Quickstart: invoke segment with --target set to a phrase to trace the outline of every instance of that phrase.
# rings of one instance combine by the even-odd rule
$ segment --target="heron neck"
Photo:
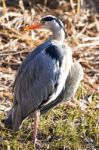
[[[62,43],[63,43],[63,42],[65,38],[65,33],[63,29],[57,30],[59,29],[56,29],[52,31],[53,33],[52,37],[53,39],[58,41]]]

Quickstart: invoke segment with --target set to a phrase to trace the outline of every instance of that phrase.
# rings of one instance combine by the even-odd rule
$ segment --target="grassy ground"
[[[42,142],[42,147],[39,149],[46,150],[74,150],[98,150],[99,148],[99,114],[98,105],[99,95],[92,95],[91,99],[90,97],[90,102],[87,103],[86,106],[81,107],[81,101],[79,100],[78,99],[79,105],[75,107],[68,106],[70,105],[61,104],[55,108],[51,110],[46,114],[42,116],[41,115],[39,127],[38,137]],[[32,126],[32,120],[31,118],[27,118],[23,123],[21,128],[17,133],[13,133],[13,132],[7,129],[1,124],[0,125],[0,150],[22,150],[23,148],[26,150],[33,150],[32,138],[32,134],[31,130]],[[0,113],[0,119],[4,117],[4,113]],[[86,95],[82,98],[85,99],[87,95],[85,94]],[[80,92],[80,99],[82,94]],[[87,108],[85,109],[81,109],[85,107]],[[78,94],[79,96],[79,90],[78,92],[77,96]]]

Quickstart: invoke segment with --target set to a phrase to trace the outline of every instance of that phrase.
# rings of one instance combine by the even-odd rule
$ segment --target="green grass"
[[[44,147],[43,145],[43,150],[65,150],[63,149],[70,150],[89,150],[89,147],[93,148],[97,150],[98,150],[99,142],[99,108],[95,107],[99,104],[98,99],[99,101],[99,96],[98,94],[92,96],[92,100],[89,104],[87,108],[87,112],[83,113],[79,106],[75,108],[69,107],[71,106],[65,107],[64,103],[51,110],[40,118],[40,121],[38,137],[43,141]],[[33,145],[31,141],[32,140],[31,123],[32,123],[31,119],[26,119],[23,123],[21,129],[16,133],[11,132],[13,131],[6,129],[1,123],[0,126],[0,150],[22,150],[24,147],[24,150],[33,150]],[[81,99],[80,98],[79,90],[77,95],[79,98],[77,99]],[[3,114],[0,114],[0,118],[4,118]]]

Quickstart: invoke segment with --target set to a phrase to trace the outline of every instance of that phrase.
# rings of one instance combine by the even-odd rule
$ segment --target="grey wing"
[[[71,64],[70,62],[68,61],[72,59],[71,53],[68,49],[68,48],[57,47],[57,46],[54,42],[50,45],[49,49],[48,47],[48,43],[46,47],[46,45],[42,45],[27,57],[27,58],[21,65],[19,69],[18,73],[16,77],[15,83],[14,94],[14,104],[7,119],[5,120],[5,124],[12,124],[13,126],[14,131],[16,131],[19,127],[23,119],[28,116],[28,115],[34,111],[39,108],[39,109],[44,105],[42,104],[47,104],[47,100],[49,100],[49,97],[54,93],[58,93],[60,89],[57,87],[60,87],[58,84],[62,85],[61,84],[60,79],[62,79],[64,78],[60,75],[60,71],[62,74],[62,70],[61,71],[60,67],[62,68],[62,66],[65,67],[65,72],[63,72],[65,77],[63,81],[65,83]],[[46,51],[47,55],[45,54],[43,50],[46,49],[47,47],[48,49]],[[64,64],[64,58],[66,58],[66,67]],[[56,90],[57,89],[58,92],[55,92]],[[61,90],[62,90],[62,86],[61,85]],[[53,101],[54,103],[54,98]]]
[[[29,58],[24,61],[28,61],[24,64],[27,64],[20,67],[22,68],[18,70],[20,71],[18,72],[15,84],[14,101],[14,105],[12,111],[12,122],[14,131],[16,131],[19,127],[23,119],[28,116],[28,115],[34,111],[39,108],[42,103],[46,103],[46,100],[47,102],[49,96],[53,94],[55,91],[55,86],[56,82],[58,79],[59,63],[56,63],[56,59],[52,59],[48,54],[47,56],[45,52],[40,52],[40,53],[36,55],[33,58],[29,60]],[[50,46],[50,49],[54,47],[52,46]],[[54,49],[52,50],[55,50],[55,46]],[[60,61],[60,58],[59,59]]]
[[[81,65],[77,62],[75,63],[73,63],[70,70],[69,74],[65,83],[65,87],[61,92],[59,95],[56,100],[41,108],[41,114],[47,113],[46,112],[50,109],[55,106],[62,101],[66,101],[68,100],[73,96],[74,96],[79,86],[80,82],[83,78],[83,70]]]

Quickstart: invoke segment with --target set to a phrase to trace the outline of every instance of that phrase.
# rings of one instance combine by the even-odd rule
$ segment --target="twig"
[[[1,52],[0,57],[6,56],[11,55],[9,56],[14,56],[19,54],[23,54],[26,53],[24,54],[29,53],[29,51],[25,51],[24,50],[17,52],[13,53],[9,53],[9,52],[5,54],[5,53],[2,54]]]
[[[78,46],[76,47],[81,48],[88,47],[99,46],[99,41],[95,41],[97,42],[88,43],[82,44],[78,44]]]
[[[77,7],[77,12],[79,15],[80,11],[80,6],[81,0],[78,0]]]
[[[22,14],[17,13],[13,12],[7,12],[4,16],[0,17],[0,21],[2,23],[1,21],[4,20],[4,19],[10,17],[8,16],[13,17],[22,17]]]
[[[80,39],[83,39],[81,40],[85,42],[88,41],[95,41],[99,42],[99,37],[85,37]]]
[[[71,7],[74,12],[75,12],[74,5],[74,4],[73,0],[70,0]]]
[[[4,14],[8,13],[7,12],[7,9],[5,0],[3,0],[3,4]]]
[[[78,38],[79,37],[85,32],[88,25],[87,23],[83,28],[79,34],[78,33],[76,37]]]
[[[33,42],[33,40],[31,39],[31,37],[25,35],[23,35],[21,33],[19,33],[17,31],[12,29],[12,32],[17,34],[10,34],[6,32],[5,34],[4,32],[0,32],[0,35],[2,35],[2,36],[6,36],[6,37],[11,39],[11,38],[16,38],[26,42],[28,44],[32,45],[32,46],[37,46],[37,45],[39,42],[36,41],[36,42]],[[35,41],[35,40],[34,41]]]
[[[96,15],[94,18],[96,27],[98,32],[99,32],[99,22],[96,17]]]

